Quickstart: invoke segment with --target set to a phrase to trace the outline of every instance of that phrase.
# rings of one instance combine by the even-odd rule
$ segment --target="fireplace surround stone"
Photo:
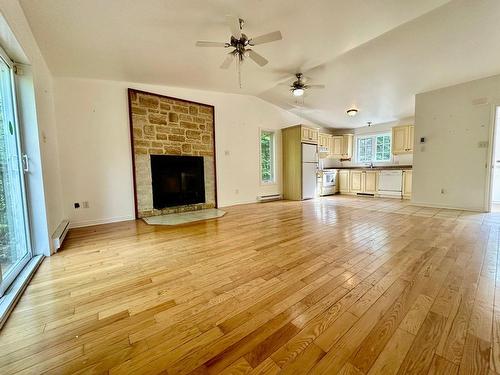
[[[217,207],[216,193],[215,158],[214,106],[155,94],[132,89],[128,89],[128,94],[133,163],[134,167],[134,186],[136,217],[140,218],[171,213],[190,211]],[[150,155],[169,155],[202,156],[204,165],[205,202],[158,209],[153,208],[153,196]]]

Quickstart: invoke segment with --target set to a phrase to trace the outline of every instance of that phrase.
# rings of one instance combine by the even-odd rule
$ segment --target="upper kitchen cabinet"
[[[331,157],[337,159],[350,159],[352,156],[353,134],[346,134],[345,135],[333,136],[331,139]]]
[[[319,153],[321,158],[323,158],[330,157],[332,152],[332,135],[323,133],[319,133],[318,139]]]
[[[414,135],[414,125],[406,125],[402,126],[392,127],[392,153],[395,155],[409,153],[413,153]]]
[[[331,140],[331,157],[334,158],[339,159],[342,157],[343,149],[343,136],[333,136]]]
[[[319,130],[317,129],[312,128],[304,126],[301,126],[301,141],[305,143],[318,144],[319,132]]]
[[[342,159],[350,159],[352,158],[353,140],[353,134],[346,134],[342,136],[343,138],[343,146]]]
[[[330,138],[332,138],[332,136],[328,134],[320,133],[319,134],[318,138],[319,140],[319,146],[321,147],[330,148]]]

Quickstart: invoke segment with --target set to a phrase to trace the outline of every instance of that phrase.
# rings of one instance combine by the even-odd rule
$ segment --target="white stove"
[[[320,196],[330,195],[334,194],[338,192],[337,184],[337,180],[338,170],[334,169],[325,169],[319,171],[319,180],[318,178],[319,187],[318,191]]]

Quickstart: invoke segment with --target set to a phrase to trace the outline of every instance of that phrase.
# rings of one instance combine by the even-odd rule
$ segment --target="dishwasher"
[[[380,196],[385,197],[393,197],[402,198],[402,170],[381,170],[379,177],[379,185],[378,192]]]

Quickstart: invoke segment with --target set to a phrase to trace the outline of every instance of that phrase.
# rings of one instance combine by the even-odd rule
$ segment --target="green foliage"
[[[274,151],[273,148],[274,138],[274,134],[271,132],[262,131],[260,139],[261,161],[261,182],[272,182],[274,179],[274,169],[273,162],[274,164],[273,155]]]

